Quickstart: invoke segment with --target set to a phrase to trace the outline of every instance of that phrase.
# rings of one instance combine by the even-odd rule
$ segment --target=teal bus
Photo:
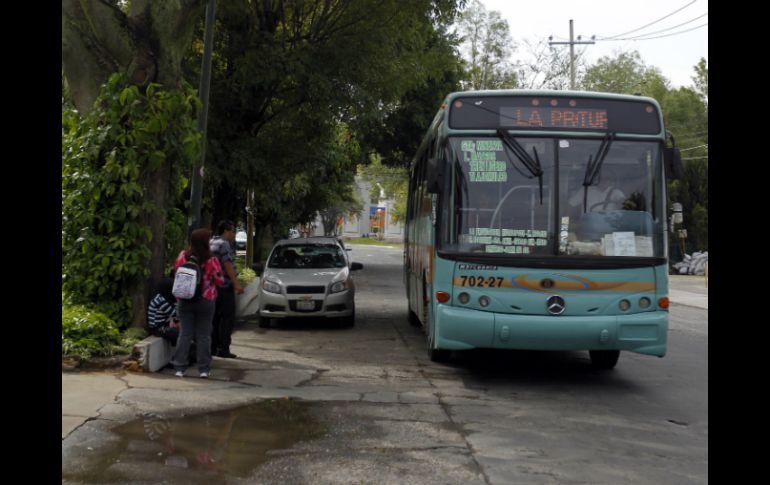
[[[659,104],[652,98],[591,92],[502,90],[457,92],[448,95],[428,129],[411,166],[405,234],[404,270],[410,323],[423,327],[430,360],[445,361],[454,351],[478,348],[567,351],[589,351],[593,366],[614,369],[621,350],[663,357],[667,347],[668,311],[668,272],[666,180],[681,177],[681,157],[672,136],[665,131]]]

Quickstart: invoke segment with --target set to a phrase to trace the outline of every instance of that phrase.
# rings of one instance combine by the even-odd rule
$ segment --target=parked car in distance
[[[299,232],[297,229],[293,228],[290,228],[288,234],[288,238],[291,239],[299,238],[300,236]]]
[[[272,319],[319,317],[340,319],[344,326],[353,326],[355,322],[355,286],[351,275],[353,271],[363,269],[363,265],[350,261],[347,253],[336,238],[326,237],[286,239],[277,242],[270,252],[266,264],[258,263],[254,269],[262,272],[258,298],[259,304],[258,314],[260,327],[269,328]]]
[[[236,234],[235,241],[236,245],[236,249],[240,250],[244,250],[246,249],[247,241],[247,233],[244,231],[238,231]]]

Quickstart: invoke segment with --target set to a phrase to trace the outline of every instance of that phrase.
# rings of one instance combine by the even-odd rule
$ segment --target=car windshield
[[[339,246],[332,244],[301,244],[297,245],[283,245],[276,247],[273,251],[269,260],[268,267],[272,268],[299,269],[303,268],[310,269],[333,268],[341,268],[346,266],[345,259]]]

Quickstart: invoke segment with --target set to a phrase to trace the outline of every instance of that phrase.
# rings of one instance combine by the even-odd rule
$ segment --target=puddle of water
[[[310,409],[311,403],[279,398],[228,410],[171,419],[158,415],[147,415],[112,429],[120,440],[92,454],[85,468],[82,464],[69,472],[63,462],[63,478],[68,480],[101,483],[164,479],[172,482],[203,483],[225,476],[247,477],[258,466],[270,459],[268,451],[288,449],[297,443],[322,436],[326,431],[326,426],[311,415]]]

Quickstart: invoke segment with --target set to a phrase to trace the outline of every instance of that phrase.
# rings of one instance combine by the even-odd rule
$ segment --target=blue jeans
[[[197,345],[197,363],[199,372],[209,372],[211,360],[211,343],[212,323],[215,307],[215,302],[201,298],[199,301],[193,302],[181,299],[176,310],[180,320],[181,331],[176,345],[176,349],[172,360],[175,370],[184,372],[189,364],[189,354],[191,342],[194,337]]]

